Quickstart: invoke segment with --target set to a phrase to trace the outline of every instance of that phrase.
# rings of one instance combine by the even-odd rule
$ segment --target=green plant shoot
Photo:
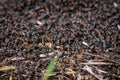
[[[43,80],[48,80],[48,79],[51,75],[52,72],[55,68],[55,66],[57,62],[58,57],[56,55],[51,61],[47,68],[47,69],[44,75]]]

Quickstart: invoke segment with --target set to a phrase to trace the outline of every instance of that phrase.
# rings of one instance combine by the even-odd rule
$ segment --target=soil
[[[0,69],[0,80],[41,80],[50,62],[55,55],[59,57],[55,68],[49,80],[104,80],[102,79],[111,80],[120,80],[120,0],[90,0],[92,1],[86,0],[0,0],[0,67],[8,66],[6,70]],[[14,66],[16,68],[11,70],[10,66]],[[91,68],[92,74],[90,71]]]

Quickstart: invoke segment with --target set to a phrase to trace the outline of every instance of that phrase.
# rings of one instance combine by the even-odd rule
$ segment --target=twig
[[[0,71],[3,71],[16,69],[16,67],[14,66],[2,66],[4,67],[0,67]]]
[[[113,63],[107,62],[97,62],[89,61],[85,63],[79,63],[81,64],[94,65],[113,65]]]
[[[115,63],[120,65],[120,62],[114,61],[116,60],[108,59],[108,58],[97,55],[86,52],[82,52],[85,54],[86,54],[96,57],[101,58],[108,61]]]
[[[98,75],[97,76],[87,64],[86,66],[82,69],[87,71],[94,76],[99,80],[107,80],[102,78]]]

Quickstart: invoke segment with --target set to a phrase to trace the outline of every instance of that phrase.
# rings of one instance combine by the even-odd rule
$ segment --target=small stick
[[[116,60],[108,59],[108,58],[97,55],[86,52],[82,52],[85,54],[86,54],[96,57],[101,58],[108,61],[115,63],[120,65],[120,62],[114,61]]]

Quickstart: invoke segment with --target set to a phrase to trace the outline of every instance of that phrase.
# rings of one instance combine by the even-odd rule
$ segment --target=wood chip
[[[56,46],[57,49],[60,49],[62,47],[60,46]]]
[[[117,26],[120,31],[120,25],[117,25]]]
[[[47,57],[47,55],[43,54],[38,55],[42,58],[45,57]]]
[[[89,45],[85,42],[83,40],[82,44],[84,44],[84,45],[89,47]]]
[[[11,59],[12,61],[17,60],[24,60],[26,58],[22,57],[14,57]]]
[[[39,26],[42,26],[44,24],[40,21],[36,21]]]
[[[63,46],[56,46],[56,50],[57,49],[63,50],[64,49]]]
[[[45,45],[46,46],[50,48],[52,47],[52,43],[50,42],[46,42]]]
[[[118,4],[114,2],[114,4],[113,2],[114,7],[118,7]]]

